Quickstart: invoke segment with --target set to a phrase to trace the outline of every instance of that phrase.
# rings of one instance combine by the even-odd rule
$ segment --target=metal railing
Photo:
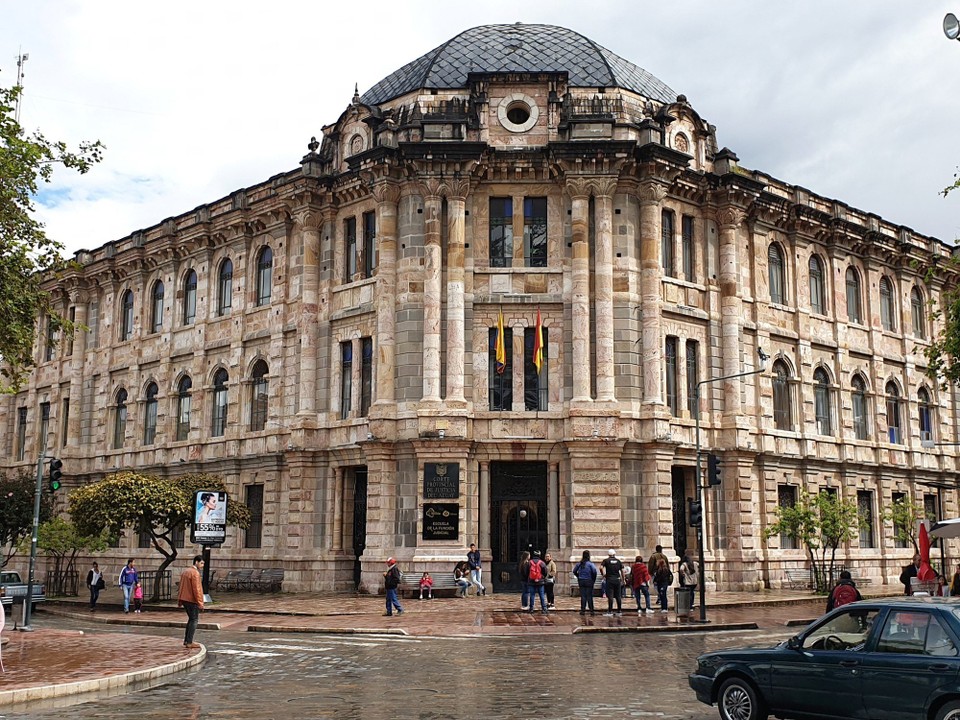
[[[153,598],[154,584],[157,577],[157,571],[138,571],[138,578],[142,585],[144,593],[144,598]],[[172,598],[172,573],[169,569],[162,572],[160,579],[160,591],[158,600],[168,600]]]

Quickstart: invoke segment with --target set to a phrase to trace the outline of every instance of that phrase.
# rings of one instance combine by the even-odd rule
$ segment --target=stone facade
[[[89,330],[51,349],[41,326],[36,369],[22,393],[0,398],[0,467],[7,471],[32,467],[42,446],[64,460],[68,490],[126,467],[164,475],[201,471],[224,475],[234,501],[255,505],[263,523],[249,533],[233,530],[215,557],[216,568],[285,566],[288,589],[377,591],[388,555],[408,570],[449,572],[471,541],[480,544],[497,590],[514,587],[516,553],[525,548],[550,549],[566,571],[585,549],[647,555],[660,543],[671,556],[697,543],[686,517],[686,499],[694,495],[696,382],[742,375],[700,386],[701,446],[722,458],[723,483],[704,492],[707,585],[731,589],[781,585],[786,567],[805,564],[804,552],[761,537],[777,506],[799,490],[831,487],[861,504],[873,524],[840,554],[861,575],[893,583],[912,551],[898,546],[880,514],[897,494],[939,503],[943,516],[956,515],[953,448],[922,449],[922,437],[948,443],[957,438],[955,397],[925,380],[923,348],[937,330],[925,309],[955,277],[944,268],[951,250],[939,241],[742,166],[690,104],[656,81],[647,95],[633,81],[585,84],[555,66],[508,68],[477,51],[446,58],[470,68],[461,86],[403,85],[402,70],[350,104],[294,170],[75,257],[78,265],[51,286],[60,309]],[[495,26],[480,29],[487,49],[518,43],[533,47],[558,27]],[[437,467],[456,470],[453,496],[433,497],[424,478]],[[430,540],[439,506],[454,507],[454,536]],[[539,376],[531,367],[538,311],[547,342]],[[507,361],[503,374],[495,371],[496,326],[502,312]],[[128,535],[116,556],[152,557]]]

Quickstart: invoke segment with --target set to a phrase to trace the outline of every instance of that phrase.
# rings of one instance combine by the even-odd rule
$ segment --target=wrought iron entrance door
[[[522,589],[517,564],[523,550],[545,552],[548,534],[547,521],[547,464],[543,462],[492,462],[490,471],[491,523],[491,558],[490,569],[494,592],[518,592]]]
[[[366,467],[355,467],[352,472],[354,482],[353,493],[353,548],[355,557],[354,564],[354,587],[359,589],[361,578],[361,557],[365,549],[366,537],[367,495],[367,484],[368,476]]]
[[[674,466],[671,471],[672,485],[673,544],[678,555],[682,557],[687,548],[687,508],[686,479],[685,468]]]

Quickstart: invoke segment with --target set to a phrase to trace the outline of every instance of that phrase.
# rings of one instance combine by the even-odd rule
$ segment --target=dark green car
[[[781,718],[834,718],[876,720],[960,720],[960,598],[906,597],[849,603],[820,618],[797,635],[773,648],[746,648],[715,651],[699,656],[696,671],[689,676],[689,683],[702,703],[717,704],[722,720],[759,720],[772,714]]]

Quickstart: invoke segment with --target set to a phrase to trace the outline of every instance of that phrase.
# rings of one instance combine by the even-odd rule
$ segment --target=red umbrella
[[[938,576],[930,564],[930,541],[925,523],[920,523],[919,534],[919,550],[921,560],[917,576],[918,580],[923,581],[935,580]]]

